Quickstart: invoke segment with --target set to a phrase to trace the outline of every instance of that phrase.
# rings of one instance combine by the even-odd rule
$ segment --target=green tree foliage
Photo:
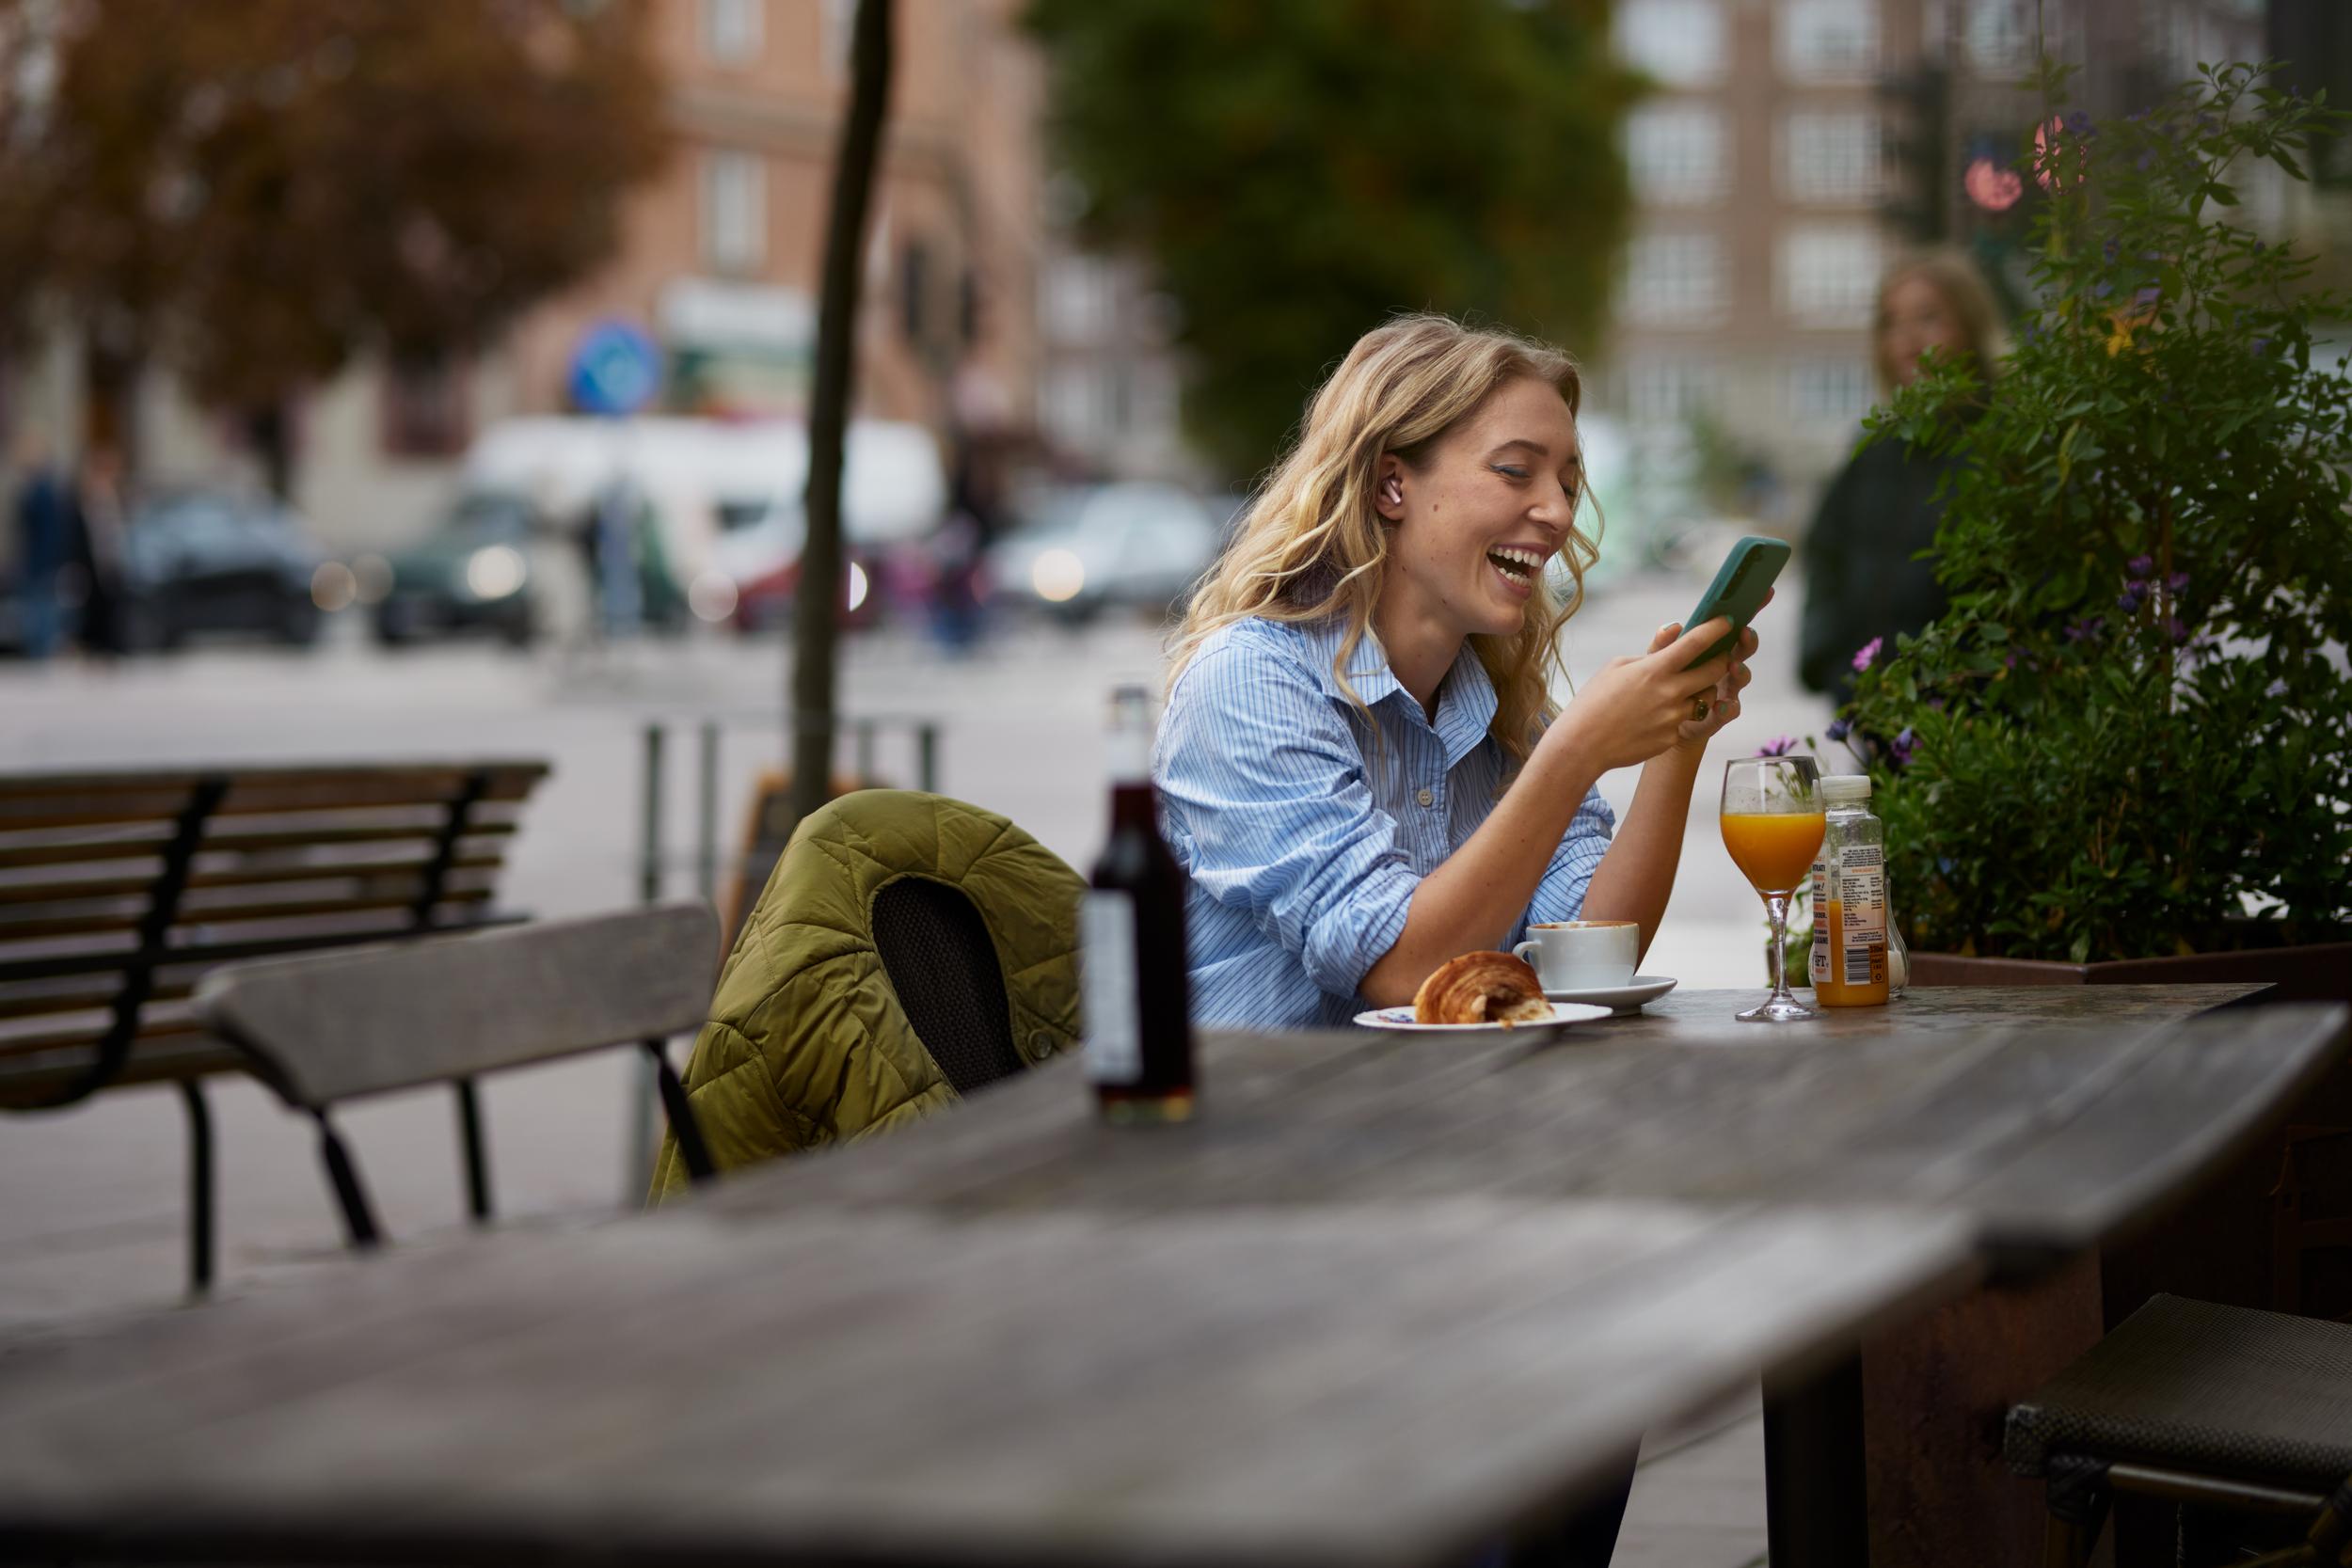
[[[2306,290],[2309,261],[2243,227],[2233,178],[2263,160],[2301,180],[2312,135],[2343,118],[2266,86],[2255,67],[2212,68],[2139,117],[2095,125],[2079,113],[2058,117],[2021,166],[2050,192],[2033,230],[2038,305],[2017,323],[2014,347],[1988,397],[1968,366],[1937,365],[1870,422],[1874,435],[1963,454],[1935,545],[1953,608],[1918,638],[1877,649],[1847,721],[1870,745],[1899,909],[1915,947],[2081,961],[2329,938],[2352,916],[2352,718],[2343,659],[2352,637],[2352,376],[2313,351],[2313,323],[2344,316],[2349,302]]]
[[[61,304],[83,327],[97,359],[131,366],[160,356],[183,370],[199,398],[244,414],[271,412],[363,351],[427,362],[477,346],[527,305],[578,278],[616,248],[619,194],[658,168],[664,148],[660,98],[638,4],[517,0],[442,5],[395,0],[0,0],[0,255],[10,266],[0,312]]]
[[[1600,329],[1630,205],[1616,126],[1640,84],[1609,56],[1607,0],[1033,0],[1027,22],[1052,56],[1052,121],[1060,155],[1089,195],[1081,227],[1091,238],[1147,255],[1180,312],[1179,339],[1192,364],[1185,421],[1206,451],[1233,474],[1255,474],[1272,460],[1313,386],[1359,335],[1398,310],[1429,309],[1488,318],[1589,353]]]

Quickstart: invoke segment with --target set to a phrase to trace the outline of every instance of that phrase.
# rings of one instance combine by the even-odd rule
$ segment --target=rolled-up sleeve
[[[1154,770],[1174,851],[1198,888],[1221,907],[1245,911],[1269,938],[1295,957],[1318,990],[1343,997],[1356,995],[1365,974],[1400,937],[1418,879],[1396,845],[1396,823],[1374,800],[1359,743],[1347,721],[1296,661],[1265,649],[1232,642],[1204,651],[1184,672],[1170,696],[1155,751]]]
[[[1514,945],[1524,937],[1531,923],[1580,919],[1592,877],[1610,847],[1615,824],[1614,813],[1597,789],[1589,790],[1553,854],[1525,914],[1516,926],[1506,945]]]

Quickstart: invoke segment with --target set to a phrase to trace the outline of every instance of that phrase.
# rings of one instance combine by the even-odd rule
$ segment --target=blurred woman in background
[[[1956,458],[1912,451],[1899,438],[1874,442],[1857,452],[1827,490],[1804,546],[1807,594],[1801,634],[1800,673],[1807,687],[1842,702],[1851,689],[1856,652],[1879,639],[1890,652],[1898,634],[1915,634],[1940,614],[1947,603],[1931,560],[1915,559],[1932,546],[1941,508],[1936,492]],[[1996,306],[1981,276],[1964,252],[1946,247],[1901,260],[1884,275],[1878,293],[1874,326],[1874,360],[1882,399],[1916,380],[1922,358],[1931,348],[1972,362],[1989,388],[2005,347]]]

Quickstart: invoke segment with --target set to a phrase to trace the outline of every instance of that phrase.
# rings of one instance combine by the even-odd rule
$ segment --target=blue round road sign
[[[584,333],[573,353],[567,384],[573,404],[587,413],[621,416],[636,413],[652,403],[660,388],[661,374],[661,352],[645,333],[627,322],[610,321],[598,324]]]

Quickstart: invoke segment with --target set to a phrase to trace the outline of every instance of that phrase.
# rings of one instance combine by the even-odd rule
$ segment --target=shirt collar
[[[1435,728],[1451,768],[1485,740],[1499,705],[1492,682],[1471,645],[1466,641],[1439,688]],[[1417,703],[1395,677],[1376,634],[1368,626],[1350,657],[1347,673],[1356,696],[1371,708],[1392,697],[1399,700],[1414,721],[1427,722]],[[1344,702],[1349,696],[1334,673],[1333,665],[1345,632],[1343,617],[1299,626],[1315,679],[1328,697]]]

